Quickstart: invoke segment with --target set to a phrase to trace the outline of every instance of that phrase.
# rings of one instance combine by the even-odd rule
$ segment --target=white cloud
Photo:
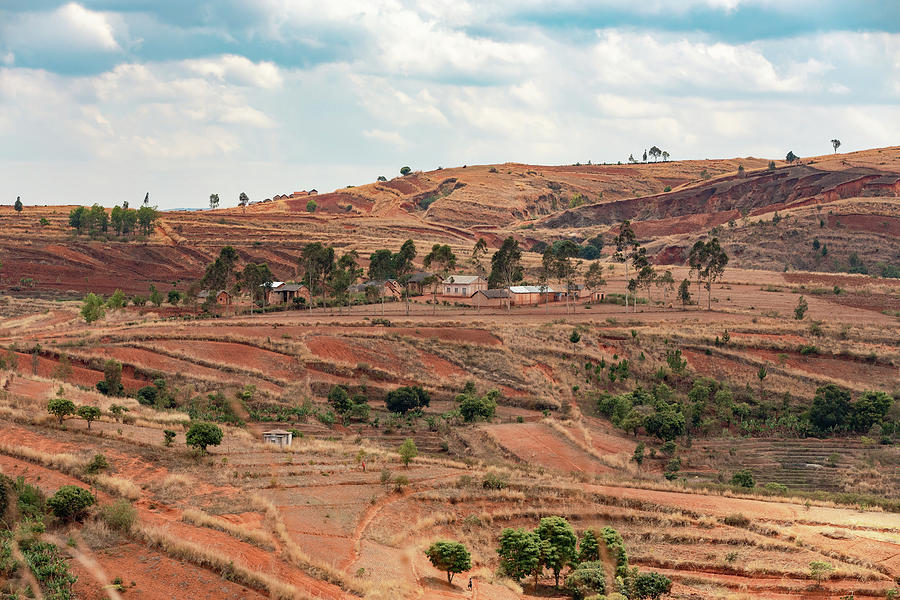
[[[79,4],[71,2],[49,12],[32,12],[19,14],[11,18],[4,24],[0,24],[0,36],[9,48],[22,48],[34,51],[92,51],[111,52],[120,51],[121,47],[115,36],[115,25],[122,21],[111,14],[89,10]]]
[[[278,66],[271,62],[263,62],[255,63],[242,56],[227,54],[216,58],[188,60],[183,63],[186,67],[198,74],[232,84],[257,87],[269,90],[279,89],[283,83],[283,77]]]
[[[393,131],[385,131],[377,129],[370,129],[362,131],[363,135],[367,138],[378,140],[400,147],[408,146],[409,142],[404,137],[398,133]]]

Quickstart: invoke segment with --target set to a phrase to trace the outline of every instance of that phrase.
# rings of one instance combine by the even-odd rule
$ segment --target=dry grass
[[[172,503],[187,497],[192,491],[196,485],[196,481],[190,476],[178,473],[171,473],[160,481],[155,481],[149,485],[149,488],[160,501],[166,503]]]
[[[11,446],[7,444],[0,444],[0,453],[32,462],[60,471],[73,476],[79,476],[83,473],[84,469],[91,460],[68,453],[52,453],[39,450],[26,446]]]
[[[266,550],[273,550],[274,546],[270,535],[265,532],[239,524],[233,523],[223,518],[214,516],[197,509],[185,509],[182,514],[182,520],[195,525],[215,529],[229,534],[238,539],[246,541]]]
[[[141,494],[141,488],[131,481],[120,477],[100,474],[93,477],[95,485],[109,492],[130,500],[137,500]]]
[[[177,539],[159,526],[137,526],[134,533],[150,546],[158,549],[173,557],[217,572],[226,579],[237,581],[250,587],[268,593],[270,597],[279,600],[314,600],[313,596],[302,592],[292,585],[287,584],[268,574],[253,570],[235,561],[233,557],[194,543],[181,539]]]

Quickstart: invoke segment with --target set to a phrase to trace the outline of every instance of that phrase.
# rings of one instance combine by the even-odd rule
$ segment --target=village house
[[[429,278],[433,277],[433,273],[422,272],[412,273],[408,280],[407,285],[410,295],[421,295],[427,292],[425,283]]]
[[[441,294],[444,296],[470,298],[478,291],[487,289],[487,281],[479,275],[451,275],[442,282],[441,289]]]
[[[480,290],[475,293],[473,297],[474,303],[477,307],[492,307],[509,308],[512,295],[508,289],[490,289]]]
[[[293,302],[295,298],[302,298],[308,303],[310,299],[310,292],[304,284],[279,282],[272,282],[267,294],[266,300],[267,304],[280,304]]]
[[[209,297],[212,296],[216,304],[223,305],[230,305],[232,302],[232,297],[230,293],[225,290],[220,290],[212,293],[208,290],[201,290],[197,296],[199,302],[206,302]]]

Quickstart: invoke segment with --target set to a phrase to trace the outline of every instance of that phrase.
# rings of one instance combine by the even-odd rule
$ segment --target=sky
[[[424,170],[461,165],[510,162],[561,164],[623,161],[656,144],[675,160],[747,156],[778,158],[791,150],[801,157],[831,152],[831,138],[842,140],[841,152],[900,144],[900,2],[889,0],[663,0],[623,1],[451,0],[223,0],[190,2],[182,0],[0,0],[0,204],[10,204],[20,195],[25,204],[137,204],[148,191],[159,208],[207,206],[210,193],[219,193],[222,206],[235,205],[242,190],[254,201],[305,188],[326,191],[397,175],[401,166]]]

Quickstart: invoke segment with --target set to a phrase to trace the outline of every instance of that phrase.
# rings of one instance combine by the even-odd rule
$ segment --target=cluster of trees
[[[721,278],[730,258],[719,243],[718,238],[715,237],[708,241],[698,240],[690,250],[688,260],[691,275],[696,276],[698,288],[698,297],[700,293],[700,286],[702,281],[708,293],[708,310],[711,310],[711,292],[713,283]]]
[[[571,569],[565,580],[565,586],[577,600],[596,594],[620,594],[628,599],[659,598],[671,590],[671,580],[657,573],[640,573],[637,568],[629,568],[627,553],[623,540],[617,531],[607,526],[599,530],[589,529],[582,534],[580,541],[571,525],[563,517],[552,516],[542,518],[536,530],[506,528],[502,531],[497,551],[500,558],[500,572],[517,581],[533,576],[536,587],[538,579],[545,569],[549,569],[553,575],[557,587],[564,568]],[[608,556],[615,565],[613,574],[607,572],[602,556]],[[607,590],[607,580],[614,582],[615,590]]]
[[[679,393],[662,381],[649,389],[638,386],[630,391],[616,394],[606,391],[598,392],[595,397],[598,411],[618,427],[635,435],[642,431],[663,441],[670,441],[684,435],[706,434],[715,429],[738,428],[741,433],[778,431],[789,435],[814,436],[842,433],[866,434],[875,439],[886,440],[900,432],[900,403],[898,397],[879,391],[866,391],[853,398],[848,390],[832,384],[818,388],[810,404],[792,403],[789,394],[783,394],[777,402],[768,402],[763,385],[768,370],[761,368],[759,374],[760,389],[755,394],[749,387],[734,389],[714,378],[700,377],[693,379],[686,393]],[[668,364],[676,374],[684,373],[684,362],[679,352],[669,352]],[[586,382],[594,381],[606,365],[585,363]],[[609,366],[610,381],[622,380],[618,362]]]
[[[144,235],[150,235],[159,216],[159,212],[153,207],[144,205],[137,209],[129,209],[127,203],[123,203],[123,207],[115,206],[108,215],[105,208],[97,204],[90,207],[80,206],[70,211],[68,223],[70,227],[77,229],[79,234],[85,234],[95,237],[108,232],[111,226],[116,236],[128,235],[139,232]]]
[[[587,529],[579,540],[575,531],[565,518],[557,516],[543,517],[535,530],[505,528],[501,533],[497,550],[500,560],[499,572],[518,582],[533,576],[535,588],[544,570],[549,569],[558,588],[563,570],[570,569],[563,584],[576,600],[608,594],[608,598],[619,597],[625,600],[658,599],[671,591],[672,581],[667,577],[656,572],[641,573],[637,567],[630,568],[624,542],[620,534],[613,528]],[[457,541],[440,540],[431,544],[425,552],[433,567],[447,574],[448,583],[452,584],[453,576],[471,569],[471,556],[465,545]],[[608,573],[604,557],[610,558],[612,572]],[[607,589],[608,580],[616,589]]]
[[[645,149],[642,158],[642,162],[646,163],[648,159],[648,155],[656,162],[661,158],[665,161],[669,160],[670,154],[666,151],[664,151],[654,145],[649,150]],[[628,163],[634,164],[638,162],[634,157],[632,153],[628,159]]]
[[[130,302],[135,306],[145,306],[148,301],[158,307],[165,301],[175,307],[181,300],[196,294],[196,290],[187,295],[175,289],[169,290],[166,297],[151,283],[148,297],[138,294],[130,297],[126,296],[121,290],[117,290],[106,299],[101,295],[89,293],[84,298],[80,314],[87,324],[103,318],[107,309],[112,310],[120,310]]]
[[[72,401],[61,396],[57,396],[49,400],[47,407],[47,412],[58,419],[58,423],[62,425],[65,418],[71,415],[76,415],[86,421],[89,430],[92,422],[101,416],[101,410],[97,407],[88,405],[76,406]]]
[[[226,290],[237,292],[245,288],[256,303],[261,305],[265,304],[266,294],[274,280],[274,276],[266,263],[246,263],[241,271],[237,271],[239,256],[236,250],[231,246],[226,246],[221,249],[218,257],[207,266],[204,275],[198,284],[212,292]],[[211,293],[206,299],[206,303],[212,303],[215,299]]]

